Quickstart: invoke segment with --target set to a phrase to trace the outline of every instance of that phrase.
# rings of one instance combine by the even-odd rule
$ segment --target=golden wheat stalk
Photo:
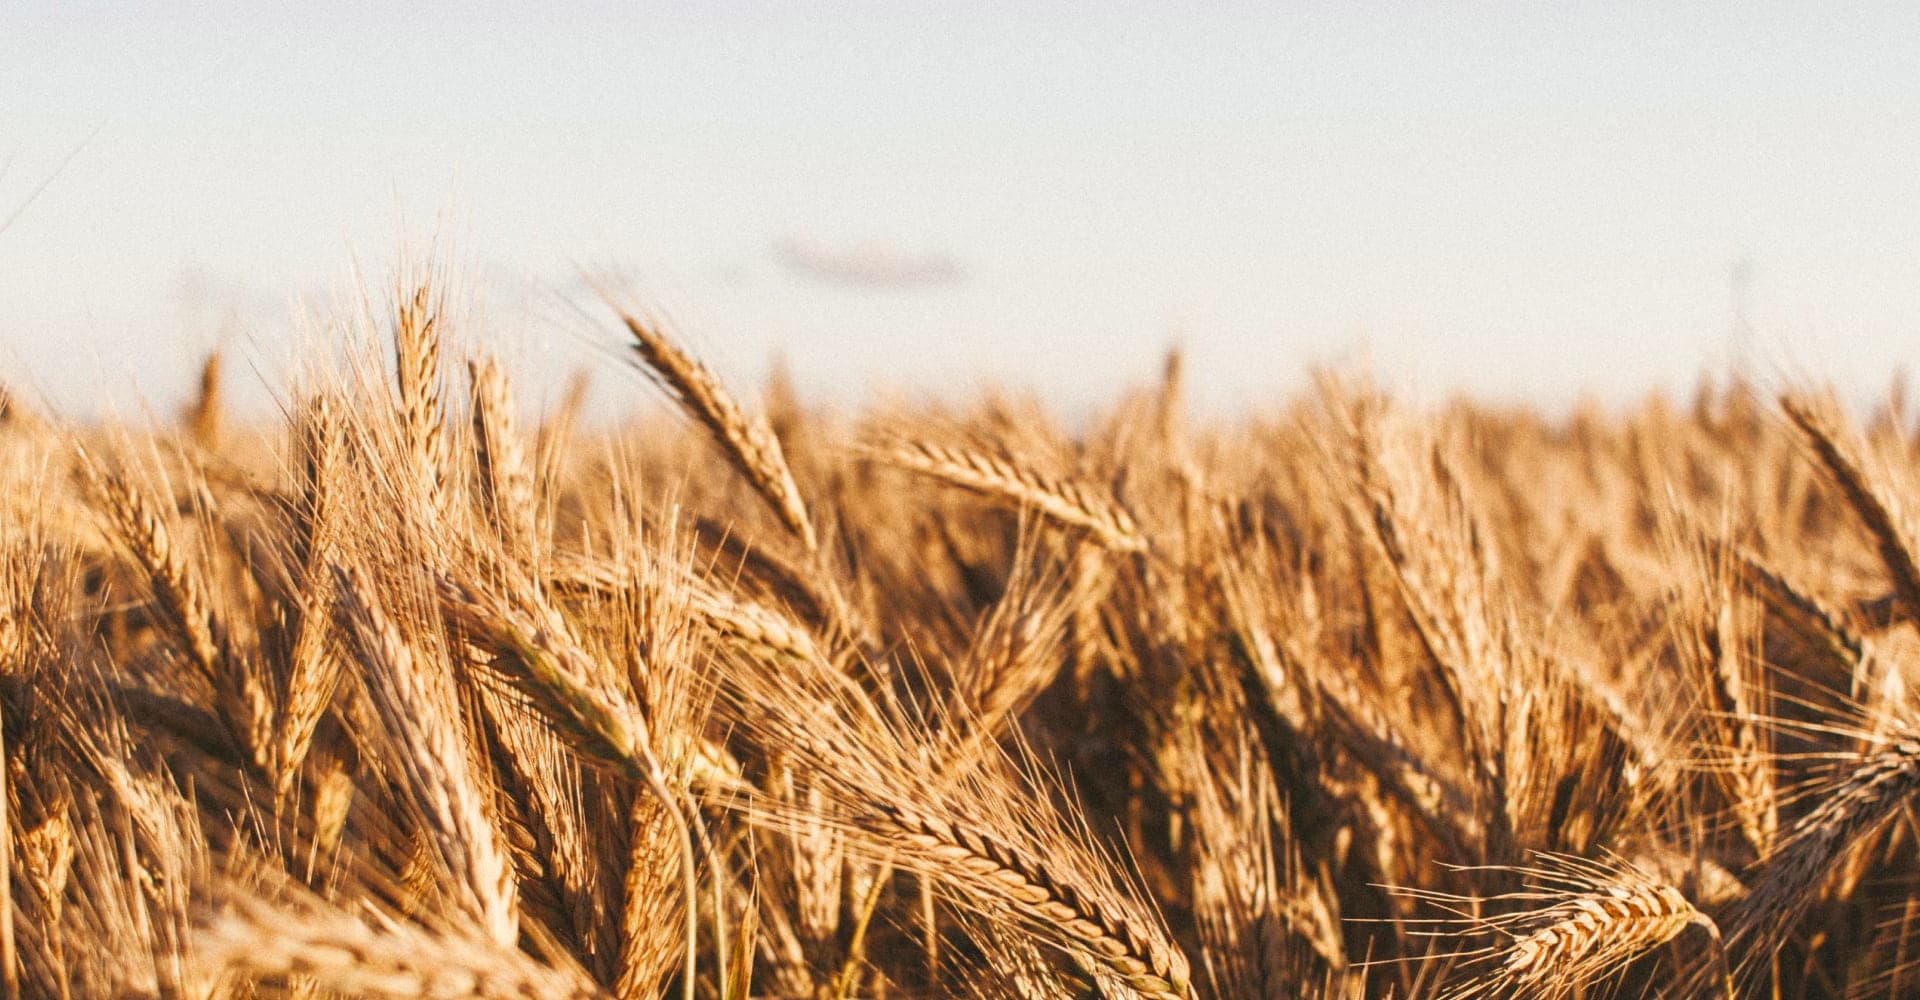
[[[478,466],[481,500],[512,552],[527,553],[536,540],[537,520],[534,473],[514,419],[512,399],[506,374],[493,358],[470,362],[475,457]]]
[[[954,485],[986,497],[1030,507],[1058,523],[1085,530],[1107,550],[1124,553],[1144,553],[1149,547],[1134,518],[1115,500],[1092,487],[1072,481],[1051,477],[1013,460],[970,449],[955,448],[929,442],[900,440],[884,446],[866,446],[861,450],[870,459]]]
[[[1886,568],[1903,611],[1910,620],[1920,621],[1920,564],[1916,563],[1911,537],[1894,502],[1895,494],[1868,472],[1852,446],[1824,413],[1804,401],[1785,396],[1780,403],[1789,420],[1800,430],[1861,522],[1865,525]]]
[[[427,283],[420,284],[411,295],[400,299],[394,330],[397,387],[399,393],[402,429],[413,484],[434,509],[444,504],[447,461],[441,379],[441,359],[443,351],[442,302],[436,299]]]
[[[274,995],[302,996],[292,985],[302,981],[339,995],[409,1000],[609,1000],[608,995],[577,969],[542,965],[510,943],[502,944],[483,931],[434,930],[388,918],[359,916],[307,894],[290,902],[273,903],[246,890],[230,890],[198,921],[193,939],[196,959],[208,968],[242,974]]]
[[[1448,999],[1511,994],[1545,998],[1572,997],[1696,925],[1705,931],[1713,945],[1728,1000],[1732,997],[1719,927],[1675,888],[1652,873],[1612,855],[1597,860],[1542,853],[1533,865],[1501,870],[1525,876],[1527,888],[1482,900],[1463,900],[1440,893],[1417,891],[1410,894],[1454,908],[1464,905],[1518,905],[1517,911],[1464,920],[1468,933],[1492,933],[1505,943],[1462,953],[1479,972],[1444,992]]]
[[[762,419],[752,419],[703,364],[682,351],[658,329],[628,314],[621,318],[633,336],[635,352],[663,388],[708,431],[725,457],[747,480],[809,553],[818,549],[818,541],[806,507],[777,437]]]
[[[468,753],[470,744],[450,666],[417,651],[398,622],[381,606],[373,580],[358,567],[333,565],[338,603],[364,676],[365,687],[394,753],[388,762],[427,824],[430,850],[456,883],[449,887],[453,899],[502,947],[513,947],[520,934],[518,880],[483,781]]]

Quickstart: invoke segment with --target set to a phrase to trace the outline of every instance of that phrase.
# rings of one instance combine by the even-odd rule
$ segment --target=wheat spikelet
[[[690,578],[683,581],[688,591],[687,610],[711,632],[771,656],[811,662],[827,662],[827,657],[806,627],[786,614],[756,602],[738,598],[710,584]],[[620,593],[630,582],[615,566],[571,559],[558,567],[558,574],[551,582],[554,587],[609,595]]]
[[[1097,563],[1089,572],[1079,572],[1073,560],[1048,554],[1030,533],[1024,536],[1004,594],[974,627],[975,638],[966,653],[962,688],[978,729],[986,734],[998,731],[1029,704],[1058,673],[1065,660],[1067,634],[1074,614],[1092,602],[1110,581]]]
[[[1291,843],[1285,809],[1280,804],[1273,775],[1248,727],[1230,722],[1238,713],[1228,692],[1202,689],[1197,695],[1193,723],[1175,735],[1174,764],[1190,773],[1196,878],[1193,898],[1207,965],[1217,991],[1223,995],[1274,996],[1307,976],[1298,943],[1304,943],[1330,970],[1340,970],[1346,963],[1341,931],[1318,889],[1298,877],[1297,844]]]
[[[1486,829],[1468,797],[1455,783],[1437,774],[1393,733],[1391,726],[1369,707],[1365,697],[1343,676],[1332,670],[1320,674],[1321,703],[1344,749],[1379,778],[1384,788],[1406,804],[1436,832],[1442,834],[1456,851],[1477,854],[1485,850]]]
[[[443,577],[441,595],[452,612],[504,654],[494,665],[534,698],[536,706],[576,750],[643,783],[653,797],[650,806],[635,803],[633,819],[634,831],[627,887],[637,901],[658,903],[657,874],[651,870],[665,852],[663,845],[678,844],[684,895],[685,988],[690,1000],[695,981],[696,951],[695,862],[688,819],[655,751],[646,718],[637,705],[604,681],[592,658],[568,632],[564,619],[537,600],[510,601],[497,592],[479,594]],[[661,907],[656,905],[644,911],[626,909],[619,955],[623,996],[645,991],[660,979]]]
[[[1597,977],[1619,964],[1674,938],[1689,926],[1708,921],[1674,887],[1652,883],[1615,884],[1603,892],[1574,897],[1535,915],[1551,921],[1511,943],[1501,969],[1517,983],[1537,983],[1550,976],[1565,976],[1584,982]]]
[[[238,742],[251,763],[266,773],[272,770],[274,702],[262,677],[229,641],[229,632],[215,611],[214,598],[201,575],[190,568],[153,504],[119,476],[102,476],[95,481],[121,539],[144,570],[160,611],[195,671],[213,690],[217,710],[231,737]]]
[[[513,658],[508,674],[549,708],[548,718],[574,738],[574,746],[594,760],[626,769],[634,777],[657,776],[657,768],[651,764],[647,721],[635,705],[596,679],[600,673],[590,655],[568,636],[559,617],[546,608],[537,614],[489,594],[483,596],[448,578],[441,579],[441,594],[449,609],[478,634]]]
[[[189,662],[208,684],[217,686],[224,669],[219,623],[214,613],[212,599],[203,581],[190,570],[174,543],[172,533],[150,502],[119,476],[102,476],[97,481],[121,538],[152,581],[154,595],[167,622],[176,631]]]
[[[1910,728],[1878,750],[1858,756],[1853,768],[1811,793],[1815,806],[1788,829],[1774,853],[1748,878],[1749,893],[1727,914],[1729,954],[1743,975],[1756,974],[1758,964],[1770,958],[1814,897],[1814,891],[1831,875],[1859,843],[1877,831],[1907,805],[1920,786],[1920,737]]]
[[[990,919],[1015,921],[1150,998],[1185,997],[1190,989],[1190,971],[1185,955],[1136,900],[1109,879],[1106,866],[1087,850],[1045,803],[1034,802],[1003,773],[979,765],[929,774],[928,765],[953,755],[898,742],[904,736],[879,704],[827,664],[789,664],[780,672],[758,663],[741,681],[739,709],[756,731],[776,732],[845,813],[866,855],[920,871],[964,890],[958,898]],[[791,829],[795,818],[771,816],[775,828]],[[961,747],[971,743],[963,733],[954,738]]]
[[[826,662],[824,655],[806,629],[783,614],[751,602],[735,600],[708,588],[695,588],[690,601],[690,610],[718,634],[753,648],[767,651],[779,657],[811,662]]]
[[[1185,956],[1152,925],[1099,891],[1062,877],[1036,858],[975,826],[922,812],[906,804],[876,804],[884,832],[936,865],[935,871],[999,899],[1072,950],[1085,952],[1143,995],[1152,998],[1183,998],[1189,992],[1190,972]]]
[[[300,567],[297,620],[287,658],[275,749],[279,781],[278,794],[287,794],[312,746],[313,736],[340,682],[332,627],[334,587],[328,569],[338,542],[338,521],[343,515],[339,483],[344,447],[338,416],[326,396],[310,398],[298,426],[304,499],[296,509],[297,534],[292,555]]]
[[[1707,608],[1702,610],[1698,652],[1707,700],[1714,713],[1707,726],[1729,757],[1723,769],[1730,803],[1743,835],[1760,858],[1772,852],[1777,833],[1777,807],[1770,748],[1764,744],[1757,721],[1761,716],[1750,690],[1747,649],[1730,585],[1722,573],[1715,571]]]
[[[1801,630],[1829,647],[1838,661],[1853,668],[1867,657],[1866,640],[1847,621],[1842,612],[1787,579],[1784,575],[1767,565],[1758,554],[1740,546],[1729,546],[1728,552],[1735,568],[1750,584],[1769,607],[1796,624]]]
[[[962,985],[973,995],[994,1000],[1074,1000],[1087,994],[1064,979],[1050,964],[1046,955],[1029,938],[997,928],[990,923],[980,922],[979,927],[968,929],[980,939],[987,961],[977,968],[969,968],[962,972]]]
[[[218,349],[209,353],[203,364],[198,384],[198,393],[186,413],[187,429],[194,441],[202,447],[210,450],[217,449],[220,445],[225,424],[222,388],[222,354]]]
[[[632,832],[624,878],[625,904],[619,917],[618,974],[615,994],[621,998],[658,997],[662,981],[673,972],[679,957],[675,952],[684,944],[673,917],[693,904],[690,896],[679,895],[670,874],[660,872],[662,859],[671,857],[679,864],[678,850],[685,832],[679,825],[674,811],[653,796],[633,802],[630,818]],[[685,933],[692,934],[690,923]]]

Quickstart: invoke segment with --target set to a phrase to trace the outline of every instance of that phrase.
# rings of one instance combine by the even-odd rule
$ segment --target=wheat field
[[[1017,394],[839,412],[803,405],[786,385],[732,392],[656,323],[608,314],[673,415],[596,428],[581,418],[585,385],[538,412],[516,393],[511,367],[472,348],[435,282],[412,282],[366,311],[347,359],[282,388],[284,420],[238,420],[225,410],[217,355],[183,418],[131,426],[66,424],[14,397],[0,422],[0,895],[0,993],[17,997],[854,998],[1894,997],[1920,995],[1920,883],[1915,877],[1920,741],[1912,684],[1920,563],[1904,501],[1920,488],[1914,420],[1896,394],[1862,420],[1815,392],[1770,399],[1740,385],[1619,413],[1582,409],[1563,419],[1464,403],[1419,410],[1336,376],[1264,416],[1193,419],[1178,364],[1077,427]],[[632,377],[598,377],[594,390],[646,400]]]

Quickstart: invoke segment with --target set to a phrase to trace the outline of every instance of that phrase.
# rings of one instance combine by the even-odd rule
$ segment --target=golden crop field
[[[14,998],[687,998],[1896,997],[1920,994],[1915,622],[1920,620],[1920,553],[1906,508],[1920,486],[1913,417],[1897,397],[1859,418],[1814,392],[1772,400],[1736,384],[1688,402],[1555,418],[1462,402],[1423,410],[1333,375],[1265,416],[1195,419],[1178,366],[1075,427],[1024,395],[830,413],[777,382],[761,393],[727,387],[656,324],[619,316],[631,359],[672,401],[674,418],[589,426],[577,391],[541,413],[523,404],[510,367],[471,350],[434,285],[406,284],[368,314],[353,359],[282,388],[284,419],[263,424],[224,411],[217,357],[184,419],[141,426],[68,424],[13,399],[0,426],[0,844],[0,996]]]

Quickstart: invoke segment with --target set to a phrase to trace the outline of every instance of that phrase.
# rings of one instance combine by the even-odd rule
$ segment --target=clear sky
[[[957,389],[1002,377],[1081,403],[1152,375],[1167,344],[1184,343],[1197,389],[1235,406],[1296,388],[1311,363],[1365,357],[1393,386],[1561,402],[1586,389],[1616,400],[1726,366],[1739,298],[1759,374],[1824,377],[1864,393],[1920,359],[1920,5],[1219,5],[80,4],[9,0],[0,7],[0,221],[20,211],[0,235],[0,380],[31,385],[70,409],[98,398],[176,400],[198,355],[219,340],[271,370],[302,334],[294,315],[324,312],[358,282],[383,289],[400,246],[441,239],[482,305],[470,326],[539,373],[598,363],[618,337],[580,277],[610,269],[726,372],[750,381],[777,352],[809,387],[848,396],[878,382]]]

